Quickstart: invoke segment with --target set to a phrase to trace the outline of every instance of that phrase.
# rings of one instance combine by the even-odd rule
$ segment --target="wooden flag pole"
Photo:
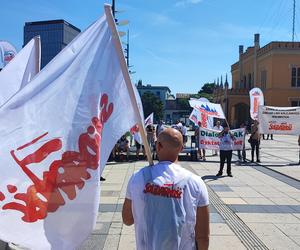
[[[144,146],[147,158],[150,165],[153,165],[153,161],[151,152],[150,147],[147,140],[145,131],[144,126],[141,115],[140,114],[134,91],[129,74],[128,69],[122,48],[120,39],[117,31],[115,22],[112,13],[111,5],[105,4],[104,7],[107,20],[109,26],[112,33],[112,36],[116,50],[118,58],[119,58],[121,68],[125,81],[133,107],[135,113],[138,119],[139,133],[140,131],[141,136]]]

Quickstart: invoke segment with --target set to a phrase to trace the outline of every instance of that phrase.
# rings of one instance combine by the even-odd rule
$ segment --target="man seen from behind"
[[[181,250],[208,249],[209,241],[209,220],[208,195],[206,187],[202,179],[198,176],[181,167],[178,163],[178,155],[181,151],[183,147],[183,139],[181,133],[175,129],[167,128],[160,133],[157,142],[156,148],[159,162],[153,166],[149,166],[142,169],[132,176],[128,184],[126,197],[123,206],[122,216],[124,224],[129,225],[135,224],[136,244],[138,250]]]

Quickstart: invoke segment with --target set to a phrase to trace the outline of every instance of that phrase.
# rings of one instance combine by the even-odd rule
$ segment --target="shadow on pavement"
[[[219,177],[215,175],[206,175],[201,177],[203,181],[204,180],[215,180],[226,177],[227,176],[219,176]]]

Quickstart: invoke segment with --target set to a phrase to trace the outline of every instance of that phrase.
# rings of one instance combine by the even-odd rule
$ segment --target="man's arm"
[[[128,226],[130,226],[134,224],[134,220],[132,212],[132,201],[129,199],[125,198],[125,200],[123,206],[122,213],[123,223]]]
[[[209,236],[210,232],[209,225],[209,206],[206,206],[202,207],[198,207],[197,210],[196,221],[195,232],[195,236],[198,248],[198,250],[208,250],[209,244]]]

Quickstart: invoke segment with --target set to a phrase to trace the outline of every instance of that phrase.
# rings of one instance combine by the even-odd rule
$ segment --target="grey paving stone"
[[[110,222],[97,222],[95,228],[92,233],[92,234],[99,235],[104,235],[108,234],[109,231],[112,223]]]
[[[234,191],[227,185],[217,184],[213,184],[208,186],[212,187],[210,188],[217,192],[230,192]]]
[[[117,209],[117,204],[100,204],[99,209],[98,211],[101,212],[115,212]]]
[[[293,213],[300,212],[300,204],[299,206],[297,205],[245,205],[236,204],[228,206],[236,213]]]
[[[119,197],[120,195],[120,191],[110,191],[104,190],[101,192],[101,196],[115,197]]]
[[[88,237],[88,238],[78,250],[94,250],[99,249],[99,250],[104,248],[105,243],[107,236],[108,235],[93,235],[93,234]]]
[[[223,223],[225,222],[223,218],[217,213],[210,213],[210,223]]]
[[[213,205],[211,204],[209,204],[209,209],[210,213],[217,213],[217,211]]]

